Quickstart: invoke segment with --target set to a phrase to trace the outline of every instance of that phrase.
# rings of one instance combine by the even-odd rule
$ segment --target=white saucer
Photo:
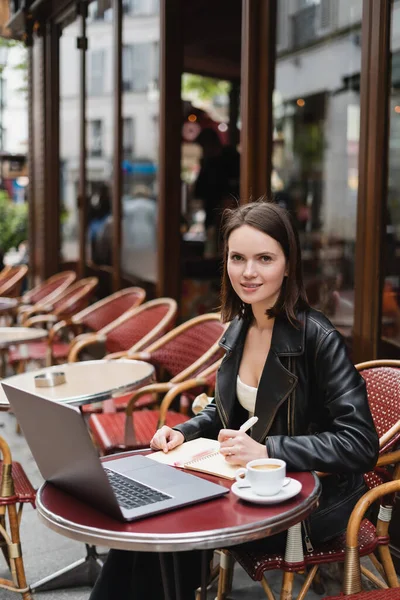
[[[266,505],[269,504],[274,504],[283,502],[297,495],[302,490],[302,485],[298,480],[289,478],[291,481],[276,494],[271,496],[261,496],[254,493],[251,487],[238,487],[237,482],[233,483],[231,490],[236,496],[243,500],[254,503]]]

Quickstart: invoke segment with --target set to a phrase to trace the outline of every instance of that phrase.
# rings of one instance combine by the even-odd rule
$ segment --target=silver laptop
[[[78,408],[52,401],[14,387],[2,381],[1,384],[20,425],[43,478],[92,506],[118,519],[129,521],[218,497],[229,492],[227,488],[159,463],[143,456],[127,456],[119,455],[114,459],[105,462],[101,462],[93,445],[85,423]]]

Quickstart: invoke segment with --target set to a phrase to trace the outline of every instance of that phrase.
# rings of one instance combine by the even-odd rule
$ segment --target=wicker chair
[[[219,344],[219,340],[226,328],[221,322],[218,314],[206,314],[187,321],[170,332],[140,353],[129,353],[130,358],[144,360],[153,364],[158,370],[163,369],[169,374],[169,381],[148,385],[121,400],[128,405],[125,412],[93,414],[88,421],[94,439],[100,451],[105,455],[117,451],[148,446],[155,431],[166,420],[166,424],[173,425],[188,419],[186,415],[168,410],[170,404],[177,394],[172,392],[177,385],[197,377],[222,357],[223,351]],[[164,397],[162,410],[139,411],[134,409],[143,407],[143,400],[146,406],[157,403],[157,395],[171,390],[171,394]],[[190,381],[188,389],[193,388]],[[180,387],[179,392],[185,390]]]
[[[237,546],[226,551],[222,565],[220,578],[222,582],[229,580],[232,566],[229,555],[240,563],[254,581],[260,581],[268,598],[275,598],[264,577],[266,571],[279,569],[284,571],[281,595],[281,599],[291,600],[294,574],[304,572],[307,568],[311,569],[297,598],[303,600],[318,570],[320,564],[332,562],[343,562],[345,557],[345,534],[331,541],[321,545],[304,554],[302,544],[301,523],[289,529],[285,554],[266,554],[262,549],[262,544]],[[392,467],[400,462],[400,450],[393,450],[394,445],[398,442],[400,434],[400,360],[378,360],[356,365],[366,382],[369,403],[375,426],[380,439],[380,454],[375,470],[365,475],[366,484],[371,488],[400,475],[400,465]],[[367,519],[361,523],[360,536],[360,554],[364,556],[368,555],[381,573],[386,573],[390,581],[394,582],[391,559],[386,546],[382,546],[381,537],[387,539],[388,522],[380,521],[376,529]],[[224,599],[228,589],[222,583],[217,599]],[[382,565],[379,564],[373,553],[376,547],[380,553]],[[372,573],[363,568],[363,573],[373,581],[377,580]]]
[[[400,492],[400,480],[396,479],[373,488],[366,493],[359,501],[352,513],[347,527],[343,585],[343,595],[326,597],[322,600],[342,600],[343,596],[350,596],[350,600],[394,600],[400,599],[400,589],[396,573],[394,569],[389,550],[389,539],[387,535],[387,522],[379,533],[378,532],[379,524],[387,520],[386,512],[391,512],[393,498],[395,494]],[[380,589],[368,591],[362,591],[362,582],[361,575],[363,568],[360,563],[361,550],[360,545],[362,543],[360,531],[365,520],[364,516],[370,505],[380,498],[382,503],[380,517],[378,521],[377,533],[381,542],[377,549],[385,551],[391,566],[390,570],[385,569],[385,573],[388,573],[388,582],[375,581]]]
[[[31,600],[32,598],[29,587],[27,585],[20,541],[19,527],[24,503],[31,503],[34,507],[35,499],[35,491],[31,485],[23,469],[19,463],[13,462],[9,448],[4,439],[0,437],[0,452],[2,456],[0,463],[0,546],[11,572],[12,580],[0,579],[0,588],[20,593],[24,600]]]
[[[35,312],[43,313],[29,318],[24,323],[25,327],[44,326],[48,327],[58,321],[68,319],[88,305],[90,298],[94,291],[98,283],[97,277],[90,277],[77,281],[66,289],[63,294],[56,298],[52,304],[39,305],[37,304],[31,309],[30,314]],[[19,347],[9,351],[9,363],[18,363],[17,371],[22,372],[25,368],[27,361],[40,360],[46,359],[48,343],[45,341],[28,344],[28,352],[22,353]]]
[[[22,283],[25,276],[29,268],[25,265],[21,265],[19,266],[9,267],[6,273],[1,277],[0,282],[0,296],[13,297],[17,297],[20,295]]]
[[[24,293],[20,300],[20,305],[17,311],[18,314],[21,314],[30,307],[38,303],[46,304],[50,303],[63,293],[65,289],[75,281],[77,275],[72,271],[64,271],[50,277],[30,290]]]
[[[75,337],[86,332],[94,332],[98,331],[119,317],[128,310],[138,306],[145,300],[145,291],[139,287],[131,287],[117,292],[93,304],[68,318],[57,321],[51,328],[47,340],[29,344],[31,360],[44,361],[48,367],[58,362],[62,362],[66,360],[72,344]],[[16,350],[10,354],[12,361],[18,361],[22,359],[19,352]]]
[[[177,310],[177,302],[170,298],[160,298],[145,303],[124,313],[124,314],[95,333],[83,335],[74,340],[68,355],[68,362],[75,362],[81,359],[83,353],[94,352],[99,345],[104,349],[102,355],[117,352],[124,356],[132,347],[139,351],[162,336],[174,326]]]

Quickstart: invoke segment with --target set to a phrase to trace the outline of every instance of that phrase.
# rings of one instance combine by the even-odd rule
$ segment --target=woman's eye
[[[242,258],[240,255],[235,255],[237,254],[233,255],[232,254],[231,259],[232,261],[237,262],[243,259]]]
[[[271,257],[266,255],[260,257],[261,262],[266,263],[267,263],[271,261]]]

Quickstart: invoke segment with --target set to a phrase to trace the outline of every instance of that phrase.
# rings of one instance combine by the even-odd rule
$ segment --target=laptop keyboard
[[[103,468],[106,474],[120,506],[126,509],[138,508],[164,500],[170,499],[173,497],[159,491],[106,468]]]

